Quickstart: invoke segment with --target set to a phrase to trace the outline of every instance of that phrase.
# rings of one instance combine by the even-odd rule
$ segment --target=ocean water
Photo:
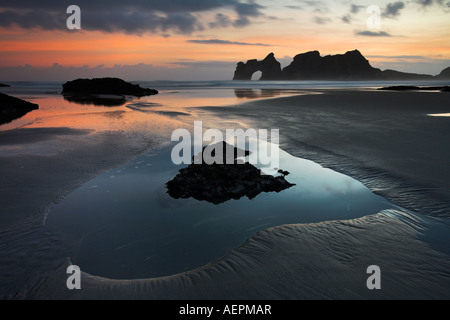
[[[119,130],[118,125],[125,130],[132,130],[141,119],[144,112],[154,117],[158,115],[173,117],[190,116],[197,119],[202,115],[194,108],[208,106],[223,106],[236,104],[254,100],[276,98],[282,96],[317,93],[320,89],[332,89],[339,90],[344,89],[361,90],[376,89],[381,87],[399,85],[432,86],[447,85],[447,83],[438,81],[402,82],[391,81],[387,82],[365,81],[203,81],[136,81],[132,82],[147,88],[154,88],[160,91],[158,95],[140,98],[127,97],[127,102],[122,105],[111,107],[98,105],[80,104],[65,100],[61,94],[63,82],[23,82],[8,82],[12,87],[0,88],[0,92],[8,94],[39,104],[40,108],[29,113],[22,117],[7,124],[0,125],[0,131],[4,131],[19,128],[65,126],[96,130]],[[94,118],[103,113],[108,116],[110,121],[100,121]],[[116,118],[121,118],[121,123],[113,122]],[[189,119],[181,119],[193,122]]]

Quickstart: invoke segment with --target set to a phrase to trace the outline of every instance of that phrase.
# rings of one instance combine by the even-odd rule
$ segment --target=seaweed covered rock
[[[295,185],[285,180],[285,175],[290,174],[283,170],[281,176],[263,175],[259,169],[247,162],[245,163],[235,158],[244,155],[248,155],[248,151],[234,148],[235,160],[232,164],[206,164],[204,161],[199,164],[192,163],[187,167],[180,170],[178,175],[166,184],[167,189],[170,196],[176,199],[182,199],[193,198],[197,200],[210,202],[215,204],[219,204],[232,199],[239,199],[245,196],[252,199],[262,192],[279,192]],[[223,142],[223,149],[225,150],[227,144]],[[202,152],[204,153],[205,147]]]

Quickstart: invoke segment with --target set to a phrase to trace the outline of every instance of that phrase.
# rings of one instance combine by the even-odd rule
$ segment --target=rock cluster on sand
[[[39,107],[38,105],[4,94],[0,93],[0,124],[4,124],[10,122],[23,116],[30,111],[38,109]]]
[[[197,200],[210,202],[215,204],[219,204],[232,199],[239,199],[245,196],[252,199],[262,192],[279,192],[289,188],[294,185],[285,180],[285,175],[290,173],[283,171],[280,176],[262,175],[260,170],[249,163],[241,163],[236,159],[239,154],[238,150],[243,151],[234,147],[235,160],[233,164],[213,164],[209,165],[203,162],[200,164],[192,164],[185,168],[181,169],[177,176],[166,184],[167,189],[170,196],[176,199],[182,199],[193,198]]]
[[[127,95],[140,97],[158,94],[158,91],[154,89],[143,88],[136,84],[132,84],[118,78],[96,78],[92,79],[79,79],[67,82],[63,86],[62,94],[99,94],[122,95]]]
[[[236,68],[233,80],[251,80],[253,74],[258,71],[262,72],[261,80],[428,80],[450,78],[450,68],[445,69],[439,76],[434,77],[430,75],[399,72],[394,70],[382,70],[372,67],[367,59],[357,50],[349,51],[344,54],[330,55],[322,57],[318,51],[312,51],[300,54],[295,56],[291,64],[285,68],[281,69],[279,62],[275,59],[274,54],[270,53],[264,60],[259,61],[255,59],[249,60],[245,63],[239,62]]]

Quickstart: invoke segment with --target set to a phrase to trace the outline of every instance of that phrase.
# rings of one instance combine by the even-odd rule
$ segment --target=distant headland
[[[239,62],[236,68],[233,80],[251,80],[254,73],[258,71],[262,73],[260,80],[439,80],[450,79],[450,67],[442,71],[439,75],[435,76],[424,74],[405,73],[393,70],[382,70],[372,67],[367,59],[357,50],[349,51],[344,54],[321,56],[319,51],[312,51],[296,55],[290,65],[282,69],[280,64],[276,59],[274,53],[270,53],[265,59],[261,60],[253,59],[246,62]]]

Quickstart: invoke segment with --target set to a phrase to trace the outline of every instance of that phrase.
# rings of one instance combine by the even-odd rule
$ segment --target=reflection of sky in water
[[[39,109],[28,113],[24,116],[0,127],[1,131],[19,128],[66,127],[81,129],[91,129],[97,131],[141,131],[156,130],[159,124],[173,122],[179,117],[184,120],[199,116],[198,111],[194,107],[207,106],[220,106],[236,104],[248,100],[275,97],[297,93],[300,91],[293,90],[213,88],[167,89],[161,90],[159,94],[140,98],[128,97],[128,102],[118,106],[105,106],[69,101],[64,99],[62,95],[56,94],[45,94],[33,91],[29,92],[25,89],[21,90],[12,87],[12,92],[6,92],[39,105]],[[49,91],[56,90],[56,88],[45,88]]]
[[[18,128],[68,127],[78,129],[90,129],[98,131],[123,131],[130,130],[132,131],[147,130],[149,122],[153,124],[164,122],[166,123],[172,121],[166,117],[156,114],[149,116],[144,116],[140,113],[132,111],[124,106],[112,107],[97,106],[86,104],[80,104],[64,100],[62,96],[43,96],[29,100],[40,105],[38,109],[27,114],[23,117],[0,127],[0,130],[6,130]]]
[[[140,157],[121,167],[101,175],[69,195],[52,210],[47,219],[47,226],[60,232],[63,239],[72,246],[70,252],[72,262],[88,273],[114,278],[137,278],[169,275],[198,267],[223,256],[229,250],[240,245],[256,231],[273,226],[296,223],[308,223],[361,217],[393,206],[372,193],[357,181],[328,169],[323,168],[313,162],[293,157],[280,149],[280,168],[291,172],[286,180],[297,185],[279,193],[262,193],[252,200],[245,198],[216,205],[191,199],[175,200],[167,196],[164,184],[175,176],[180,168],[173,165],[170,159],[170,150],[166,149],[154,156],[148,155]]]
[[[450,113],[443,113],[439,114],[428,114],[428,116],[437,117],[450,117]]]

